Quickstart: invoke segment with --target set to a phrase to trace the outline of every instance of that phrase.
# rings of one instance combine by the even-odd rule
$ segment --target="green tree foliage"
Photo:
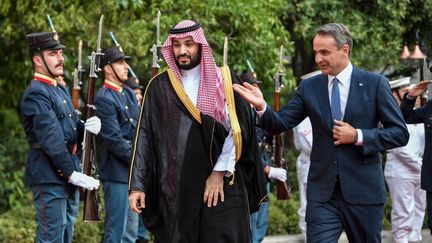
[[[395,76],[412,72],[412,66],[401,65],[398,59],[404,38],[413,49],[415,30],[419,29],[422,50],[429,55],[431,49],[432,1],[416,0],[289,0],[236,0],[232,1],[214,0],[201,1],[197,0],[182,1],[166,0],[108,0],[104,1],[64,0],[1,0],[0,5],[0,85],[0,178],[2,184],[0,188],[0,213],[13,207],[31,203],[31,199],[27,199],[22,179],[27,147],[19,117],[19,107],[20,99],[33,74],[32,64],[28,57],[26,34],[32,32],[50,31],[46,16],[50,15],[63,43],[67,45],[65,52],[65,74],[67,80],[72,80],[71,74],[77,59],[77,44],[80,39],[84,42],[83,64],[88,65],[87,57],[96,46],[98,22],[101,14],[105,15],[103,41],[104,47],[113,45],[107,33],[113,31],[126,54],[134,56],[132,66],[144,85],[150,79],[151,57],[149,50],[156,40],[156,29],[155,22],[157,11],[161,10],[161,42],[167,37],[168,29],[182,19],[191,19],[199,21],[203,25],[208,41],[213,48],[217,63],[222,65],[223,41],[226,35],[229,39],[229,51],[228,64],[238,72],[247,71],[246,60],[249,59],[253,64],[259,80],[263,80],[262,89],[270,102],[273,89],[273,79],[278,70],[278,53],[280,44],[285,47],[286,60],[284,98],[281,103],[284,104],[292,87],[298,82],[300,76],[315,69],[311,42],[316,28],[324,23],[339,22],[346,24],[352,32],[354,39],[352,62],[358,66]],[[284,230],[291,233],[285,225]]]
[[[351,58],[353,63],[358,66],[379,72],[384,72],[392,76],[398,75],[404,72],[400,64],[399,57],[402,47],[403,39],[406,38],[412,48],[414,44],[414,30],[419,29],[423,39],[423,51],[431,50],[432,35],[430,31],[431,25],[432,5],[431,1],[424,1],[402,0],[398,1],[380,0],[353,0],[345,1],[323,0],[319,1],[313,0],[287,1],[281,15],[284,25],[291,35],[291,39],[295,44],[295,52],[292,62],[293,72],[297,77],[314,69],[314,59],[311,48],[311,42],[316,28],[325,23],[336,22],[344,23],[350,30],[354,38],[353,50]],[[404,75],[412,75],[406,71]],[[390,66],[394,68],[389,70]]]
[[[0,190],[0,214],[12,206],[19,206],[27,203],[30,200],[25,200],[26,196],[26,191],[23,180],[23,167],[25,160],[26,148],[27,148],[24,137],[19,118],[15,110],[8,108],[2,108],[0,111],[0,122],[1,126],[0,131],[0,179],[1,183]]]

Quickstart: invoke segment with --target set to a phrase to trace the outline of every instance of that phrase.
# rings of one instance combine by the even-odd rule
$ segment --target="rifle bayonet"
[[[83,46],[82,40],[79,40],[78,45],[78,71],[84,71],[84,69],[82,67],[82,44]]]
[[[101,15],[99,23],[98,33],[97,42],[96,51],[92,51],[90,58],[90,68],[89,77],[92,78],[98,78],[96,72],[100,72],[101,70],[99,66],[100,60],[100,56],[104,55],[101,52],[101,40],[103,24],[103,15]]]
[[[275,92],[281,93],[280,92],[284,74],[283,67],[284,49],[283,45],[280,46],[279,57],[279,65],[278,76],[275,82]]]
[[[82,66],[82,42],[83,41],[79,40],[78,45],[78,61],[77,65],[74,70],[73,75],[74,78],[72,90],[72,101],[74,108],[80,115],[78,102],[79,98],[79,92],[81,89],[82,82],[83,78],[84,70]]]
[[[157,74],[160,67],[159,62],[162,60],[160,56],[160,50],[162,46],[161,44],[160,37],[160,20],[161,14],[160,10],[158,10],[156,22],[156,44],[153,44],[152,48],[150,50],[152,53],[152,76],[154,76]]]
[[[156,34],[157,34],[156,44],[159,46],[161,46],[160,35],[160,20],[161,14],[160,10],[158,10],[156,24],[157,30]]]
[[[223,57],[223,66],[227,66],[228,64],[228,39],[226,36],[224,39]]]
[[[82,44],[83,46],[82,40],[79,40],[78,45],[78,61],[77,66],[74,71],[74,82],[73,89],[77,89],[79,90],[83,80],[82,74],[83,74],[85,70],[83,69],[82,62]]]

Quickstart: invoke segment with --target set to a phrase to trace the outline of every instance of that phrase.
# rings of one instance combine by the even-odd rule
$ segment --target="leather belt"
[[[70,154],[75,155],[76,155],[77,150],[77,146],[78,147],[76,143],[74,144],[66,144],[67,149]],[[29,143],[29,147],[32,149],[40,149],[42,148],[40,144],[38,143]]]

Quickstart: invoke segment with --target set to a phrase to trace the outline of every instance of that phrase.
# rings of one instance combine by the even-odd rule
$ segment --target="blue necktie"
[[[337,78],[334,78],[332,82],[333,82],[333,84],[331,94],[331,107],[332,119],[335,120],[340,120],[342,119],[342,115],[340,101],[340,93],[338,83],[339,82]]]

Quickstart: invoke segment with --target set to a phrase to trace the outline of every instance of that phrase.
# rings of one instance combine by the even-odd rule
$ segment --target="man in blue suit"
[[[382,164],[380,160],[379,151],[405,145],[408,141],[409,135],[401,113],[391,93],[388,81],[382,76],[353,67],[349,59],[352,49],[352,39],[349,31],[343,24],[331,23],[319,27],[313,41],[315,60],[322,73],[301,82],[293,98],[279,112],[275,112],[266,104],[260,91],[249,84],[235,85],[233,89],[254,105],[259,116],[261,116],[260,126],[273,133],[279,133],[294,127],[308,116],[311,121],[314,140],[311,153],[311,162],[308,178],[306,220],[307,224],[307,242],[337,242],[342,232],[345,231],[350,242],[381,242],[382,221],[386,196]]]

